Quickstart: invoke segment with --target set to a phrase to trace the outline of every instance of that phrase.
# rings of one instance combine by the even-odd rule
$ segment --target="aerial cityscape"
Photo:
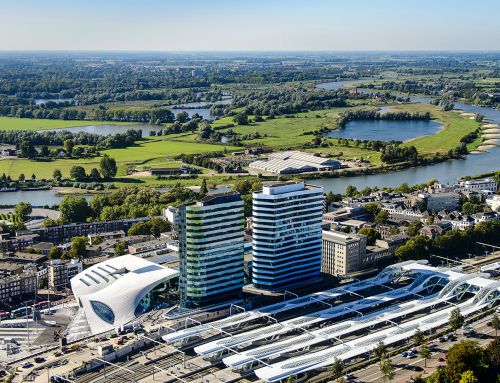
[[[500,45],[500,3],[491,0],[434,2],[287,0],[228,1],[170,0],[119,1],[8,0],[1,6],[0,41],[0,382],[116,383],[500,383]]]

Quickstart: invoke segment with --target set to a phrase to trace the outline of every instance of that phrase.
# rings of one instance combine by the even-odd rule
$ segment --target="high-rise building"
[[[285,182],[264,185],[262,192],[253,193],[253,242],[252,283],[258,288],[273,290],[281,289],[289,286],[312,281],[320,278],[322,239],[323,188],[314,186],[306,185],[302,182]]]
[[[322,272],[333,275],[343,275],[361,270],[366,253],[367,238],[363,235],[350,233],[348,234],[337,231],[323,231],[323,241]]]
[[[188,306],[211,304],[234,298],[240,295],[244,280],[244,217],[243,202],[239,194],[234,192],[210,195],[195,203],[179,206],[179,240],[180,277],[179,284],[181,305]]]

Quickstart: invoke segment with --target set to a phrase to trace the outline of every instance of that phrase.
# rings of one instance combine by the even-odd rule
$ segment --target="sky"
[[[0,0],[0,50],[103,50],[148,51],[363,51],[385,50],[396,51],[409,50],[500,51],[500,0],[244,0]]]

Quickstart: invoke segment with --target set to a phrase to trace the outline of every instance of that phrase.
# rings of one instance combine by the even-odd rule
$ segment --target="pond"
[[[49,207],[60,203],[64,196],[56,195],[53,190],[33,190],[29,191],[5,192],[0,192],[0,205],[14,205],[20,202],[28,202],[35,206],[39,207],[43,206],[48,205]],[[88,201],[93,197],[89,195],[84,196]]]
[[[421,136],[436,134],[443,126],[442,124],[434,121],[424,120],[356,120],[347,122],[344,128],[329,132],[323,135],[325,137],[343,138],[365,140],[377,140],[388,141],[393,140],[400,141],[404,141]]]

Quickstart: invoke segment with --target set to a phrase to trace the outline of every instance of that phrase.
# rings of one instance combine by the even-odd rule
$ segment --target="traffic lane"
[[[476,335],[465,337],[461,334],[457,334],[457,340],[444,342],[434,341],[437,346],[430,359],[427,360],[427,371],[434,370],[437,366],[446,364],[443,362],[439,362],[438,358],[444,356],[450,347],[460,341],[465,339],[478,341],[482,346],[486,345],[494,338],[495,330],[486,324],[492,320],[490,316],[472,324],[471,327],[476,331]],[[407,381],[412,375],[415,376],[422,374],[424,371],[424,359],[419,357],[409,359],[398,355],[390,359],[395,367],[396,376],[395,381],[404,377],[403,381]],[[368,383],[383,382],[382,374],[380,373],[378,363],[374,363],[363,370],[354,373],[358,381]]]

